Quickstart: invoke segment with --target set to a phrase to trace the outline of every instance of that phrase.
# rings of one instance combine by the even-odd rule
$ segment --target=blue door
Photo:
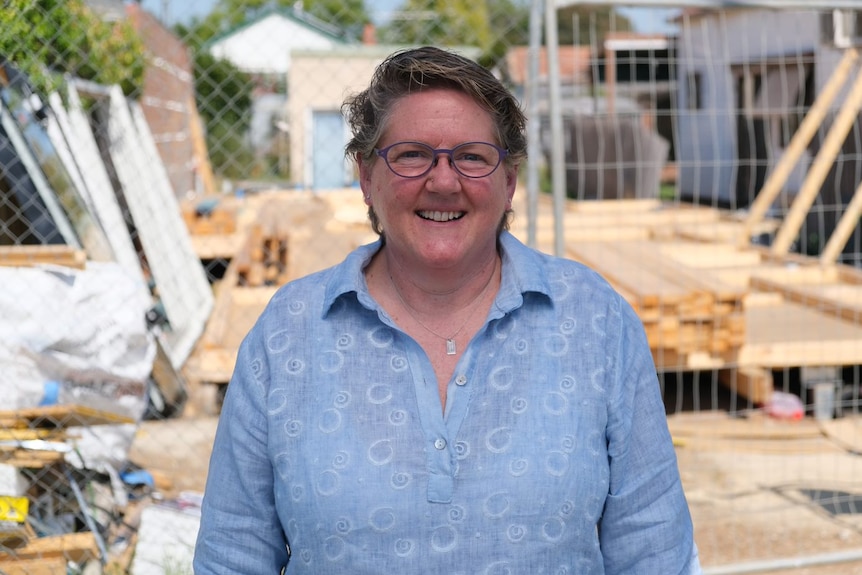
[[[339,111],[319,111],[313,113],[312,154],[312,188],[316,190],[342,188],[346,186],[344,151],[344,120]]]

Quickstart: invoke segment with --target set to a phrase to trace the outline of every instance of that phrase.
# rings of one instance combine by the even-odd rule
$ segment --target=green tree
[[[529,0],[406,0],[405,4],[397,11],[395,17],[380,29],[381,41],[394,44],[429,44],[445,46],[476,46],[482,51],[481,63],[490,67],[500,63],[509,46],[527,43],[529,38]]]
[[[380,36],[383,41],[396,44],[470,45],[482,49],[482,63],[491,66],[499,64],[510,46],[529,44],[530,0],[406,0],[391,22],[381,28]],[[609,30],[620,31],[630,31],[632,27],[629,20],[610,8],[598,8],[594,6],[574,5],[558,9],[558,37],[560,44],[588,44],[591,39],[591,26],[597,35],[596,41],[601,42]],[[544,38],[544,24],[541,29]]]
[[[494,0],[491,4],[489,23],[493,32],[493,42],[483,64],[491,66],[500,64],[504,59],[507,52],[511,46],[524,45],[529,44],[530,12],[530,0]]]
[[[195,57],[194,66],[195,89],[200,100],[197,110],[206,121],[220,120],[239,127],[247,127],[247,111],[252,105],[252,82],[250,77],[225,60],[219,60],[207,53],[202,52]]]
[[[194,59],[194,74],[196,105],[206,128],[206,139],[211,162],[217,172],[222,176],[232,178],[246,178],[250,175],[248,171],[253,165],[253,154],[246,143],[246,136],[250,125],[252,101],[252,79],[227,60],[218,60],[208,53],[202,51],[197,53]]]
[[[567,45],[573,44],[588,45],[595,42],[597,46],[601,46],[608,32],[627,32],[633,29],[631,22],[624,16],[610,8],[601,8],[594,6],[574,5],[559,9],[557,14],[559,43]],[[595,33],[595,38],[591,37]]]
[[[407,0],[388,25],[381,30],[381,37],[387,42],[413,44],[433,44],[447,46],[466,45],[479,47],[484,50],[489,50],[493,42],[490,17],[489,1],[453,0]]]
[[[346,39],[356,40],[361,39],[364,26],[371,22],[363,0],[303,0],[304,9],[319,19],[329,24],[335,25],[343,30]],[[281,0],[282,5],[293,5],[289,0]]]
[[[119,84],[127,95],[137,94],[142,86],[146,60],[144,44],[128,22],[105,22],[81,0],[7,0],[0,5],[0,55],[27,74],[36,89],[45,92],[56,90],[62,83],[63,73],[105,85]]]

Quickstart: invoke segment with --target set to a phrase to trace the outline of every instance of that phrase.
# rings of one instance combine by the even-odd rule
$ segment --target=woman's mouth
[[[416,213],[423,219],[438,222],[446,222],[459,219],[464,216],[464,212],[455,212],[447,211],[449,212],[433,211],[420,211]]]

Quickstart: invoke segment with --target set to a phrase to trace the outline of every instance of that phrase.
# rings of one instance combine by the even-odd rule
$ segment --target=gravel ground
[[[779,422],[757,414],[745,419],[731,418],[721,413],[671,415],[669,423],[676,442],[680,468],[694,522],[703,565],[711,573],[769,573],[821,575],[862,573],[862,485],[858,480],[862,471],[862,458],[837,442],[813,421]],[[817,565],[814,559],[829,554],[833,560],[836,554],[848,555],[852,552],[859,561]],[[767,570],[765,564],[782,567]]]

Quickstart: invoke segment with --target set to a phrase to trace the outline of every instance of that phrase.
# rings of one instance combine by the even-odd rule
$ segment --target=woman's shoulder
[[[583,290],[593,290],[604,293],[610,296],[617,293],[608,280],[595,270],[584,263],[565,257],[550,254],[525,245],[513,237],[505,246],[513,264],[522,269],[526,270],[528,274],[535,276],[543,276],[547,283],[563,282],[568,285],[578,284]]]
[[[297,307],[297,300],[308,302],[317,302],[321,305],[331,304],[334,299],[347,292],[357,292],[364,289],[363,269],[377,249],[377,243],[360,246],[348,254],[344,260],[334,265],[291,280],[278,288],[271,300],[271,305]]]

